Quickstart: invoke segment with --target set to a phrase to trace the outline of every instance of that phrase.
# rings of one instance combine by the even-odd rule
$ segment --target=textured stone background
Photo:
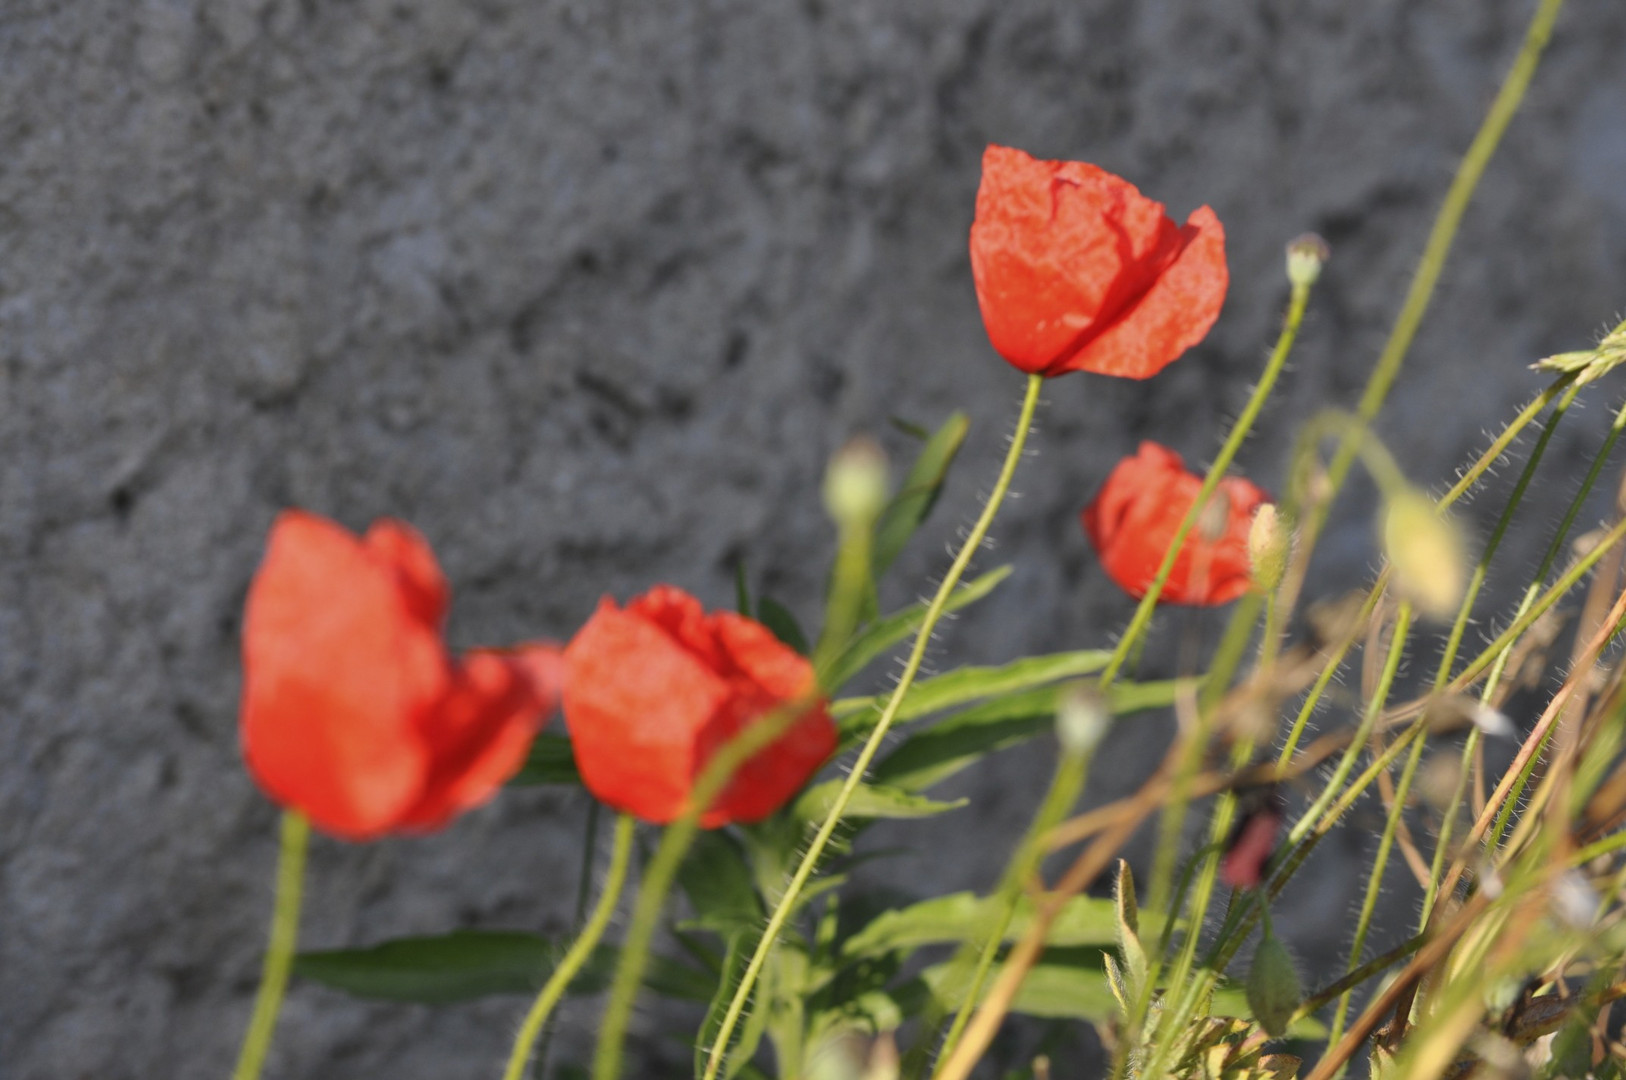
[[[983,143],[1092,160],[1130,177],[1180,215],[1208,201],[1227,225],[1235,286],[1210,341],[1150,385],[1074,377],[1050,384],[1035,448],[996,535],[1016,578],[952,631],[939,662],[1107,642],[1129,609],[1093,565],[1074,516],[1116,457],[1152,435],[1200,458],[1211,452],[1269,345],[1284,297],[1280,246],[1301,229],[1319,229],[1336,250],[1293,367],[1241,464],[1266,484],[1277,480],[1291,418],[1326,402],[1352,402],[1399,301],[1427,224],[1534,6],[1527,0],[1087,0],[465,0],[6,0],[0,8],[0,1076],[10,1080],[222,1077],[245,1024],[268,906],[274,814],[238,768],[234,727],[237,612],[267,524],[279,507],[300,503],[359,527],[386,513],[413,520],[433,541],[456,588],[453,637],[469,644],[571,632],[598,598],[669,579],[725,604],[732,561],[744,555],[758,582],[811,618],[831,539],[814,495],[824,459],[848,434],[968,408],[974,423],[964,466],[892,599],[921,590],[993,472],[1021,385],[982,337],[963,249]],[[1626,4],[1577,0],[1482,191],[1383,428],[1419,479],[1445,478],[1537,384],[1524,363],[1586,342],[1626,299]],[[315,848],[305,942],[330,946],[463,925],[560,928],[576,875],[582,802],[559,792],[508,796],[435,839]],[[442,1011],[369,1006],[297,986],[284,1013],[273,1076],[422,1078],[495,1074],[520,1005],[510,1001]],[[978,808],[898,839],[954,847],[896,865],[912,887],[984,885],[1026,811],[1044,755],[1003,760],[977,784]],[[1312,960],[1338,954],[1354,862],[1330,860],[1295,932]],[[1607,418],[1603,399],[1558,437],[1532,522],[1560,506]],[[1329,584],[1353,583],[1371,565],[1370,496],[1358,484],[1328,543]],[[1527,570],[1546,537],[1534,528],[1511,539],[1503,567]],[[1150,722],[1112,744],[1125,758],[1157,750],[1163,728]],[[564,1044],[579,1047],[593,1014],[573,1011]]]

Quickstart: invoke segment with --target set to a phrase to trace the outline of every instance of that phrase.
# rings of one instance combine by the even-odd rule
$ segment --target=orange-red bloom
[[[1083,526],[1110,578],[1137,600],[1147,592],[1181,522],[1198,495],[1203,479],[1185,470],[1179,454],[1150,441],[1141,443],[1137,454],[1118,463],[1082,516]],[[1194,528],[1189,532],[1160,595],[1161,602],[1195,605],[1219,605],[1241,596],[1252,583],[1247,539],[1255,509],[1269,499],[1264,492],[1243,478],[1224,477]]]
[[[606,804],[650,822],[669,823],[686,809],[693,783],[714,752],[742,730],[781,705],[809,697],[816,689],[811,665],[759,623],[729,612],[705,613],[697,599],[672,586],[659,586],[619,608],[607,597],[567,647],[563,709],[581,776],[591,792]],[[821,700],[816,700],[785,734],[746,763],[700,820],[705,827],[760,820],[784,804],[830,756],[837,744],[836,729]]]
[[[245,615],[241,738],[249,771],[275,802],[304,812],[320,830],[346,839],[363,840],[394,831],[427,832],[488,799],[518,769],[542,720],[554,709],[563,663],[556,648],[536,644],[512,652],[474,651],[458,660],[448,654],[440,633],[450,594],[427,543],[406,524],[381,520],[360,539],[329,520],[297,510],[280,514],[248,596]]]
[[[1077,370],[1144,380],[1158,372],[1205,336],[1219,314],[1228,284],[1223,228],[1210,207],[1199,207],[1181,227],[1165,215],[1163,205],[1143,196],[1131,183],[1087,163],[1038,160],[1019,150],[992,145],[986,148],[970,241],[971,262],[979,304],[992,345],[1007,361],[1027,373],[1053,376]]]

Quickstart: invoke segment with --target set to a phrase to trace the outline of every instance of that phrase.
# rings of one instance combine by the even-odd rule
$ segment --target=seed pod
[[[1321,236],[1306,232],[1287,245],[1287,273],[1291,283],[1297,286],[1312,286],[1319,277],[1322,267],[1330,255],[1329,245]]]
[[[1303,990],[1292,959],[1286,948],[1273,934],[1267,922],[1262,939],[1255,952],[1246,983],[1246,997],[1255,1019],[1269,1035],[1279,1037],[1285,1033],[1291,1018],[1303,1000]]]

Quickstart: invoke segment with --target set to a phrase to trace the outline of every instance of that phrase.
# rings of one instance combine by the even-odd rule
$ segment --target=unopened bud
[[[1314,233],[1305,233],[1289,243],[1286,250],[1287,273],[1291,283],[1296,286],[1310,286],[1316,282],[1324,264],[1330,256],[1330,247],[1324,239]]]
[[[1253,958],[1245,988],[1247,1001],[1255,1019],[1269,1035],[1279,1037],[1286,1032],[1291,1019],[1303,1000],[1303,990],[1293,961],[1285,946],[1276,938],[1267,925]]]
[[[1285,573],[1291,542],[1290,534],[1281,519],[1275,504],[1267,503],[1260,506],[1254,516],[1248,535],[1248,549],[1254,585],[1267,594],[1273,592],[1280,583]]]
[[[1104,736],[1110,724],[1110,711],[1105,698],[1093,684],[1086,682],[1076,682],[1061,692],[1056,717],[1056,735],[1065,753],[1072,755],[1083,755],[1092,752]]]
[[[888,482],[886,457],[879,445],[869,438],[859,437],[848,442],[831,460],[826,475],[823,494],[827,510],[836,521],[844,525],[864,526],[876,519],[886,504]]]
[[[1393,570],[1397,594],[1412,602],[1423,616],[1444,620],[1454,615],[1465,590],[1468,564],[1467,545],[1459,529],[1453,520],[1441,514],[1433,501],[1419,492],[1408,490],[1390,498],[1386,508],[1383,535],[1385,550]]]

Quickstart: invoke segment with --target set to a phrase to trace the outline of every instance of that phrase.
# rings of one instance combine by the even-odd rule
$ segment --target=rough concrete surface
[[[410,519],[433,542],[456,589],[451,636],[462,645],[570,634],[599,598],[670,580],[725,605],[733,563],[811,620],[833,540],[815,495],[825,456],[852,432],[879,432],[900,458],[908,449],[886,416],[935,422],[958,406],[974,419],[965,460],[928,534],[900,567],[892,602],[924,590],[993,474],[1022,384],[982,336],[964,249],[984,143],[1099,162],[1183,214],[1210,202],[1226,225],[1234,288],[1210,339],[1156,380],[1140,385],[1079,376],[1053,381],[993,557],[1017,564],[1013,581],[946,632],[937,663],[1106,643],[1130,609],[1093,563],[1075,516],[1115,459],[1149,436],[1206,460],[1262,361],[1285,301],[1282,243],[1311,228],[1335,249],[1294,363],[1239,466],[1266,485],[1278,482],[1293,419],[1357,395],[1410,277],[1427,225],[1523,31],[1531,0],[651,0],[6,0],[0,8],[0,1078],[222,1078],[246,1023],[268,911],[275,814],[240,769],[234,723],[239,605],[273,514],[297,503],[359,527],[384,514]],[[1626,301],[1626,4],[1573,0],[1523,111],[1487,175],[1381,431],[1420,481],[1446,479],[1538,385],[1530,359],[1586,344]],[[304,942],[327,947],[463,925],[561,930],[574,892],[583,803],[568,792],[503,796],[435,838],[314,847]],[[495,1076],[522,1003],[512,1000],[437,1011],[367,1005],[297,985],[284,1012],[269,1077]],[[893,837],[932,852],[894,865],[911,888],[985,886],[1029,809],[1044,757],[1015,755],[970,783],[977,808]],[[1367,837],[1354,832],[1288,926],[1312,962],[1339,959]],[[1528,521],[1549,519],[1573,489],[1618,393],[1606,385],[1558,436]],[[1326,590],[1356,582],[1373,565],[1370,488],[1357,482],[1326,545]],[[1126,760],[1156,752],[1168,728],[1152,720],[1108,744]],[[1547,538],[1534,526],[1509,539],[1503,570],[1525,572]],[[569,1011],[562,1045],[580,1054],[594,1012]],[[1096,798],[1132,782],[1122,766],[1104,771]]]

